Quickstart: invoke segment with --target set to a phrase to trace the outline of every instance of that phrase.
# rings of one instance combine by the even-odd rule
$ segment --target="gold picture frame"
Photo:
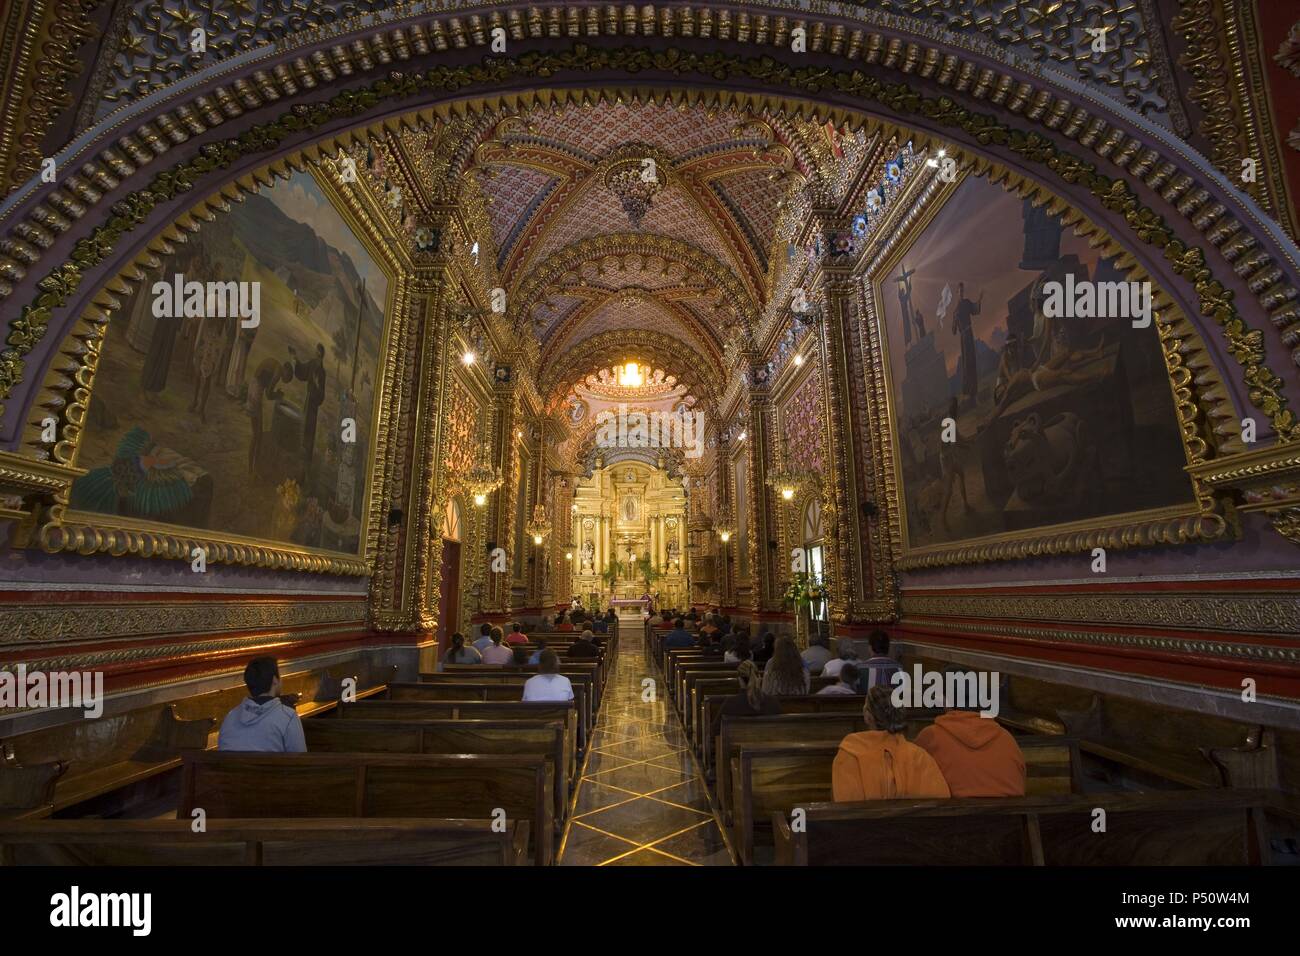
[[[921,210],[911,210],[903,240],[885,248],[865,270],[872,279],[863,283],[864,335],[880,357],[872,387],[877,403],[886,413],[876,427],[884,429],[890,530],[896,569],[906,570],[1086,552],[1097,548],[1112,549],[1183,544],[1216,539],[1236,530],[1204,482],[1191,471],[1215,452],[1206,437],[1205,416],[1229,400],[1209,382],[1197,385],[1187,365],[1194,356],[1205,353],[1203,342],[1175,300],[1152,282],[1153,323],[1159,334],[1187,469],[1188,494],[1186,503],[1064,522],[1025,530],[1000,532],[954,542],[914,546],[909,535],[905,485],[897,438],[899,422],[885,319],[883,284],[954,194],[973,174],[967,169],[953,182],[933,192]],[[1099,257],[1113,259],[1129,281],[1150,282],[1152,278],[1128,252],[1072,206],[1033,183],[992,164],[982,175],[993,184],[1048,208],[1066,227],[1098,247]]]
[[[321,164],[299,156],[258,170],[225,187],[157,233],[144,252],[112,280],[106,282],[65,339],[60,352],[81,357],[70,389],[53,367],[46,378],[45,392],[62,393],[68,404],[54,456],[67,478],[28,536],[31,542],[48,552],[192,560],[198,548],[207,562],[344,576],[367,576],[373,569],[372,503],[383,482],[378,438],[387,431],[388,405],[384,400],[395,340],[392,334],[394,316],[408,296],[406,287],[410,272],[374,199],[359,180],[345,190]],[[67,505],[72,482],[87,472],[77,464],[94,382],[94,377],[109,322],[133,284],[144,281],[147,269],[174,250],[174,242],[233,209],[228,200],[272,186],[278,177],[287,179],[296,172],[308,174],[387,280],[378,359],[375,370],[375,398],[364,461],[369,463],[364,485],[357,553],[347,553],[243,535],[73,509]]]

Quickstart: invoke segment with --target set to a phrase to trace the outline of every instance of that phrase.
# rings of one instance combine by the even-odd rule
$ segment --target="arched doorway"
[[[824,583],[825,552],[821,502],[819,498],[813,496],[806,504],[803,510],[801,525],[801,545],[804,555],[804,565],[810,580],[819,583]],[[817,620],[827,620],[829,612],[828,602],[822,601],[813,609],[813,617]]]
[[[444,515],[442,535],[442,558],[440,576],[440,595],[437,630],[437,655],[440,660],[449,646],[451,634],[455,633],[460,625],[461,608],[460,599],[462,573],[462,548],[463,530],[461,506],[457,498],[450,498],[447,503]]]

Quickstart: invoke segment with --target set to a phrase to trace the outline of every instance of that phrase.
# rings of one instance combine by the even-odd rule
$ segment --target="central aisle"
[[[732,859],[709,803],[706,787],[679,721],[660,686],[660,676],[647,656],[640,621],[622,624],[618,658],[597,719],[591,747],[578,783],[574,810],[563,836],[559,865],[732,865]],[[644,679],[656,680],[654,702],[643,702]]]

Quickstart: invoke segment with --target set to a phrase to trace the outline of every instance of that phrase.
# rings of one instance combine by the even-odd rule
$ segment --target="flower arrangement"
[[[784,592],[784,599],[786,603],[798,607],[805,607],[825,599],[828,593],[828,587],[826,581],[819,581],[811,576],[806,572],[797,572]]]

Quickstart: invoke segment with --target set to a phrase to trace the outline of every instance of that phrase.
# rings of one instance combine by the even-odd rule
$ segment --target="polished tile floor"
[[[638,624],[623,628],[618,659],[608,684],[589,752],[576,789],[573,811],[564,833],[559,859],[560,865],[670,866],[693,865],[733,865],[732,856],[720,829],[696,762],[674,710],[661,691],[647,702],[645,679],[654,679],[657,691],[661,676],[648,658]]]

